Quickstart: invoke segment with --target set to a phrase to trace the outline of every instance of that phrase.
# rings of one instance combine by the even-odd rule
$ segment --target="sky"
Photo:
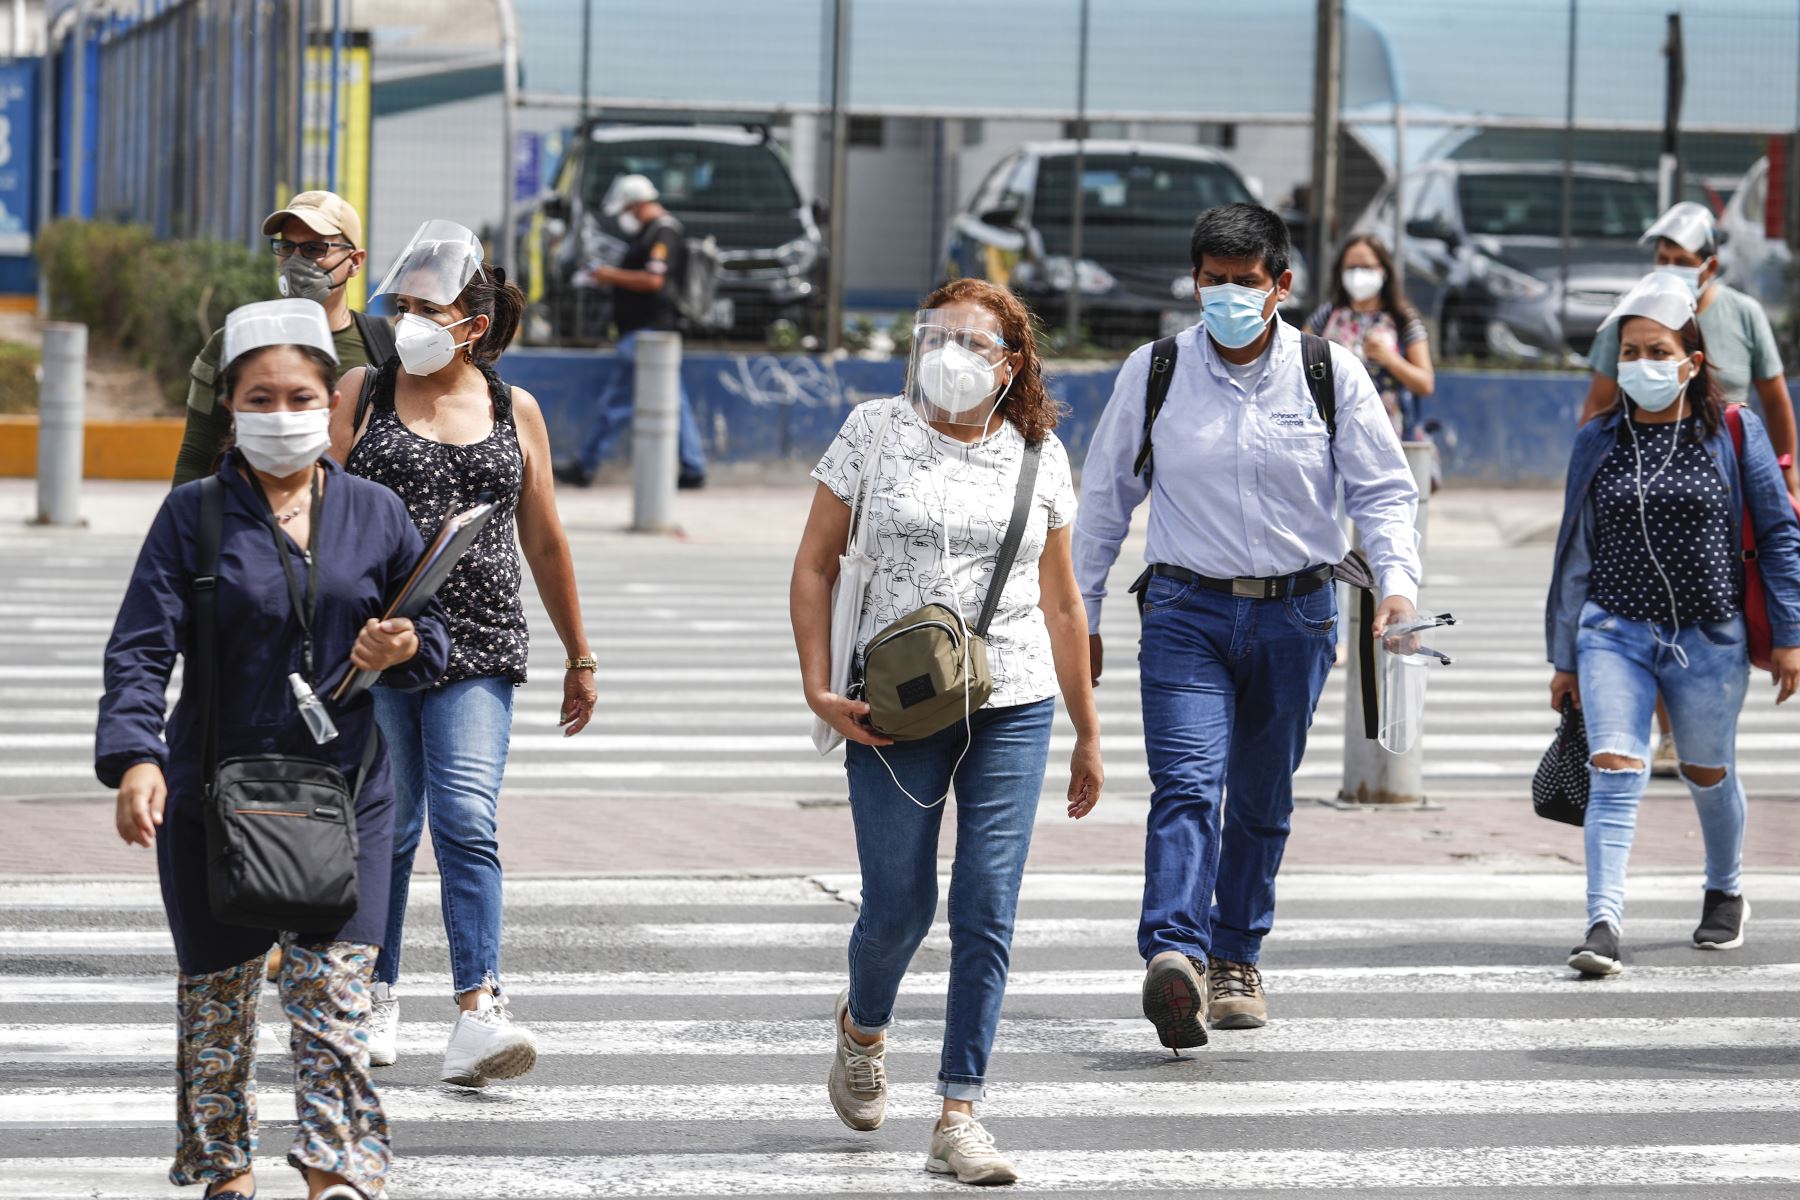
[[[1089,108],[1122,111],[1290,114],[1310,112],[1313,0],[1092,0]],[[1579,0],[1577,114],[1586,120],[1660,120],[1666,13],[1681,11],[1688,54],[1687,123],[1792,129],[1800,116],[1800,6],[1793,0]],[[855,105],[1000,110],[1073,109],[1078,75],[1080,0],[853,0],[850,101]],[[821,102],[825,96],[826,0],[594,0],[593,94],[759,106]],[[1350,0],[1346,96],[1368,98],[1386,89],[1387,75],[1371,27],[1390,39],[1408,104],[1491,114],[1561,119],[1564,105],[1570,0]],[[582,0],[519,0],[527,90],[571,94],[579,92]]]

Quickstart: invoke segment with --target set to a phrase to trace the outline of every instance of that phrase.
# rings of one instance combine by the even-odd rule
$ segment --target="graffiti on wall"
[[[852,407],[873,396],[845,384],[832,365],[808,355],[796,355],[784,360],[774,355],[737,356],[728,359],[717,375],[719,385],[729,394],[757,407],[795,407],[839,409]]]

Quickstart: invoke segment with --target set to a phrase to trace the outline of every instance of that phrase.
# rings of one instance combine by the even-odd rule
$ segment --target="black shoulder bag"
[[[223,481],[216,475],[201,480],[198,571],[194,584],[195,632],[193,683],[206,717],[203,744],[204,811],[210,904],[214,918],[229,924],[306,933],[333,933],[355,914],[358,904],[356,798],[373,762],[377,733],[372,727],[354,790],[334,766],[318,760],[283,754],[246,755],[218,762],[219,704],[217,633],[217,571],[223,524]],[[273,513],[268,521],[276,536],[290,592],[310,650],[314,614],[301,601]],[[309,555],[309,599],[317,601],[317,557]],[[321,497],[315,479],[312,522],[316,540]]]

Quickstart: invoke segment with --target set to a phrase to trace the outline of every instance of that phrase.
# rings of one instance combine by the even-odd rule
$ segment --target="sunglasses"
[[[283,259],[291,257],[296,251],[304,258],[311,261],[322,260],[332,249],[355,250],[354,244],[317,240],[298,243],[280,238],[270,238],[270,251],[277,257]]]

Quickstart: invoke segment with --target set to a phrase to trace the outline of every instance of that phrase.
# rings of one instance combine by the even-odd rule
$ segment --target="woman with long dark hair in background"
[[[497,840],[497,807],[511,737],[514,691],[526,681],[527,631],[521,595],[520,549],[567,654],[560,722],[568,736],[586,727],[595,705],[594,660],[589,653],[568,544],[555,504],[547,429],[534,397],[502,382],[494,364],[516,333],[525,298],[500,270],[484,263],[479,239],[455,222],[429,221],[419,230],[377,291],[395,298],[397,354],[370,379],[368,410],[348,404],[333,425],[334,450],[351,473],[385,484],[399,494],[427,541],[449,515],[487,499],[499,507],[440,590],[452,637],[448,669],[434,687],[417,695],[375,688],[377,715],[393,753],[398,788],[392,894],[370,1025],[371,1057],[378,1066],[396,1061],[398,982],[411,865],[427,819],[438,864],[457,1016],[440,1075],[445,1083],[473,1088],[522,1075],[536,1063],[536,1041],[508,1015],[501,979],[502,873]],[[353,370],[344,380],[345,395],[360,396],[365,372]]]

